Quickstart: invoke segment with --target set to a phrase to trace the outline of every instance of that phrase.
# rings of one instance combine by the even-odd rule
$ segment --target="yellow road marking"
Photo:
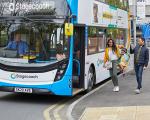
[[[56,104],[53,105],[45,110],[44,110],[43,114],[44,116],[44,120],[51,120],[49,112],[50,111],[58,105]]]
[[[61,117],[57,114],[59,110],[61,110],[65,106],[65,103],[69,100],[65,99],[47,108],[47,109],[44,110],[43,115],[44,116],[44,120],[51,120],[51,118],[50,118],[50,112],[52,109],[55,109],[54,111],[56,111],[55,113],[56,113],[56,115],[53,114],[55,118],[58,115],[59,118]],[[56,109],[55,108],[56,108]]]
[[[59,114],[59,111],[65,107],[65,103],[61,105],[56,109],[55,109],[53,113],[55,120],[61,120],[61,118]]]

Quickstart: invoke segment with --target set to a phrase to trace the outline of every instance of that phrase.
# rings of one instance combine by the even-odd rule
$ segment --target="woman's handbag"
[[[109,61],[107,62],[106,62],[105,66],[108,70],[112,68],[112,63],[113,62]]]

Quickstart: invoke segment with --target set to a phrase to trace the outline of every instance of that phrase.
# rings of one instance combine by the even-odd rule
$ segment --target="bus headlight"
[[[65,61],[63,62],[58,65],[58,69],[56,75],[54,82],[55,80],[55,82],[60,80],[63,76],[64,75],[67,68],[67,66],[68,62]]]

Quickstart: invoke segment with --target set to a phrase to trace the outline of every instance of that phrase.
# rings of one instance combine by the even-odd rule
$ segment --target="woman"
[[[104,66],[106,69],[106,64],[109,63],[113,64],[111,65],[113,66],[109,69],[110,71],[110,72],[114,86],[114,87],[113,91],[116,92],[120,91],[119,90],[118,80],[117,73],[117,62],[120,57],[120,53],[119,49],[115,43],[113,39],[109,39],[107,43],[107,48],[105,49],[104,62]]]

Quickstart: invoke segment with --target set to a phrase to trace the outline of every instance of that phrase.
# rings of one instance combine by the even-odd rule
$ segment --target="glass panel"
[[[105,48],[105,34],[103,29],[98,29],[98,35],[97,33],[98,43],[98,52],[99,52]]]
[[[29,59],[29,63],[31,58],[35,60],[31,62],[49,62],[64,59],[68,57],[69,49],[69,41],[67,37],[65,37],[64,32],[64,24],[67,19],[66,18],[70,13],[66,0],[1,0],[0,3],[0,18],[1,16],[0,23],[0,56],[3,57],[10,58],[14,58]],[[18,49],[18,44],[17,40],[21,41],[21,42]],[[17,50],[20,49],[22,50]]]
[[[123,45],[125,45],[126,41],[127,38],[125,37],[127,36],[126,33],[127,35],[126,30],[120,29],[108,29],[107,32],[107,39],[112,38],[114,41],[115,39],[116,44]]]
[[[100,52],[105,48],[105,36],[104,29],[101,29],[97,27],[89,27],[89,31],[88,44],[88,54],[92,54]]]
[[[128,10],[128,0],[106,0],[104,1],[108,4],[116,7],[124,10]]]
[[[88,54],[93,54],[97,52],[98,39],[97,36],[97,31],[96,27],[89,27],[89,31],[88,44]]]
[[[0,35],[0,46],[1,48],[6,46],[7,42],[8,42],[7,39],[7,30],[5,28],[1,28]]]
[[[98,42],[97,39],[98,41],[97,37],[89,37],[88,48],[88,52],[89,54],[93,54],[97,52],[97,46]]]
[[[126,36],[126,31],[124,30],[118,30],[118,34],[116,40],[116,44],[120,45],[124,45],[124,47],[127,39]]]
[[[89,27],[89,31],[88,44],[88,54],[93,54],[101,52],[103,49],[104,51],[105,46],[106,42],[105,44],[106,40],[105,39],[105,29],[102,29],[98,27]]]
[[[68,38],[64,36],[64,25],[58,24],[48,24],[44,26],[45,25],[38,25],[26,23],[22,24],[12,24],[8,26],[7,25],[3,28],[5,29],[1,29],[0,45],[1,46],[0,53],[0,57],[11,58],[31,59],[31,60],[34,59],[34,62],[40,62],[49,61],[49,62],[57,60],[62,60],[68,57],[69,49]]]

